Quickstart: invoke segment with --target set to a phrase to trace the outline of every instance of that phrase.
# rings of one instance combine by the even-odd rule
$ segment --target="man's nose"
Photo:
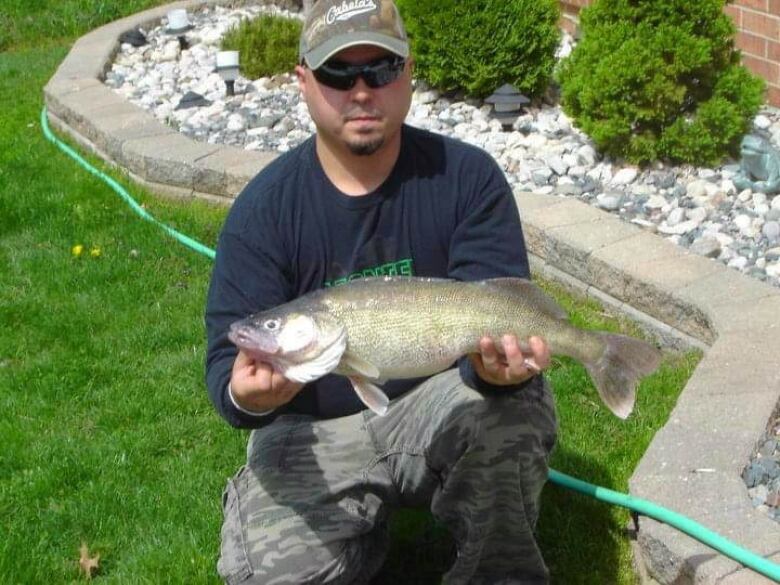
[[[362,76],[358,76],[355,85],[351,89],[351,96],[354,101],[365,102],[373,98],[373,90],[366,83]]]

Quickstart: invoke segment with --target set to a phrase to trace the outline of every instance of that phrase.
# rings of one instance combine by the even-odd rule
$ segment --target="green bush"
[[[248,79],[255,79],[293,71],[298,59],[298,43],[303,23],[297,19],[263,15],[257,18],[243,21],[224,36],[221,45],[222,50],[240,50],[240,67],[242,75]]]
[[[557,24],[560,12],[557,0],[397,0],[409,35],[416,64],[415,76],[442,90],[463,90],[476,97],[485,97],[505,83],[513,84],[530,98],[543,92],[552,76],[560,33]]]
[[[740,56],[733,43],[735,29],[729,17],[723,13],[724,0],[599,0],[581,12],[582,39],[568,58],[562,61],[557,72],[564,110],[604,153],[640,164],[663,159],[700,165],[716,164],[727,154],[736,152],[740,139],[748,129],[763,100],[764,83],[740,64]]]

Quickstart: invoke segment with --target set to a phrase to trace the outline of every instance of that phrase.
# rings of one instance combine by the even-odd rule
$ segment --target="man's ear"
[[[305,95],[306,89],[306,83],[305,68],[301,65],[296,65],[294,71],[296,77],[298,82],[301,94]]]

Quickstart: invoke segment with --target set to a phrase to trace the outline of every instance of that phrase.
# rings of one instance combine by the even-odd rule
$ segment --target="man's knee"
[[[364,518],[329,512],[326,508],[306,512],[293,505],[279,506],[259,495],[251,469],[244,467],[228,484],[223,495],[223,520],[220,557],[217,566],[219,575],[229,584],[295,585],[325,583],[334,585],[359,583],[365,574],[373,575],[380,567],[386,552],[387,536],[384,524],[375,527]]]
[[[355,585],[368,582],[372,573],[363,578],[366,566],[373,559],[368,559],[366,553],[367,544],[362,538],[332,544],[326,547],[311,547],[303,543],[291,544],[285,540],[271,544],[267,550],[258,543],[251,555],[255,562],[242,555],[236,556],[223,545],[222,553],[217,566],[220,576],[230,585],[311,585],[325,583],[332,585]]]
[[[496,436],[499,441],[510,441],[519,444],[524,452],[537,452],[544,455],[549,455],[555,443],[557,432],[557,418],[553,398],[547,381],[541,377],[537,377],[521,389],[502,395],[496,392],[487,397],[482,406],[481,423],[481,433],[489,437]]]
[[[492,445],[495,449],[544,456],[548,456],[555,443],[557,432],[557,421],[553,399],[546,381],[540,376],[522,389],[481,393],[468,387],[461,382],[450,387],[448,391],[452,394],[447,408],[441,410],[436,414],[439,418],[437,426],[438,443],[446,451],[463,452],[478,445],[490,449]]]

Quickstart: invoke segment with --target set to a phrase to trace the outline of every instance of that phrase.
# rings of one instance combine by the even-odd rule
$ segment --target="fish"
[[[619,418],[626,419],[633,411],[637,386],[640,379],[656,370],[661,360],[661,352],[650,343],[630,336],[580,329],[569,322],[566,313],[554,299],[528,279],[508,277],[473,281],[408,276],[365,277],[343,285],[315,290],[284,304],[250,315],[231,324],[227,335],[231,342],[254,359],[268,363],[288,379],[306,384],[332,372],[347,377],[363,403],[379,415],[386,413],[390,401],[379,386],[387,380],[431,376],[450,368],[462,356],[479,351],[479,340],[486,336],[498,341],[506,334],[514,334],[520,341],[536,335],[546,340],[552,355],[567,355],[584,365],[605,405]]]

